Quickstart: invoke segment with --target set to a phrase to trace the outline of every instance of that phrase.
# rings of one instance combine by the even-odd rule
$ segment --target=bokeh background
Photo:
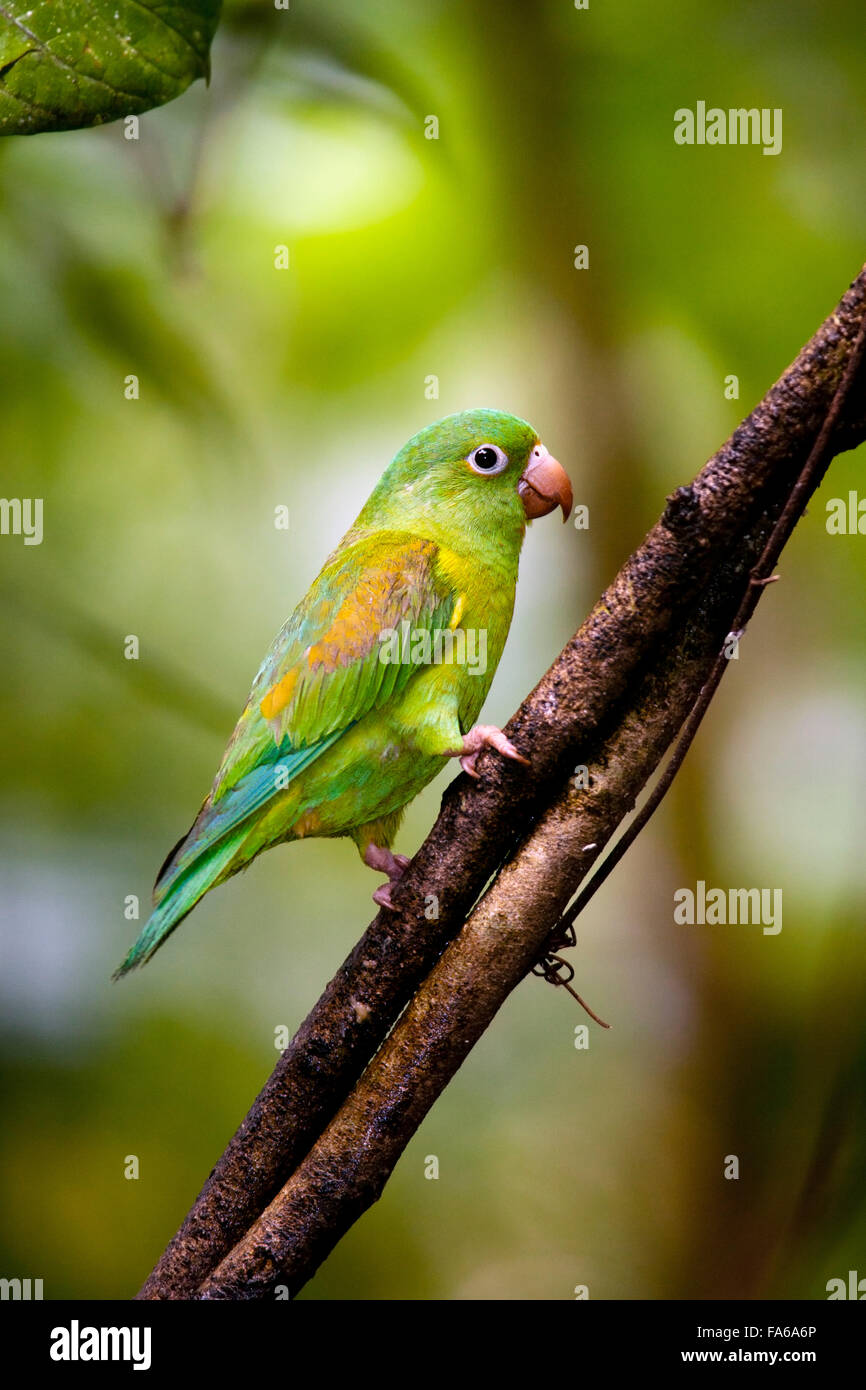
[[[419,427],[450,411],[490,404],[528,417],[569,470],[590,531],[538,522],[528,535],[512,633],[486,712],[504,723],[660,511],[666,494],[697,471],[830,311],[864,258],[866,53],[860,4],[750,1],[574,7],[567,1],[297,1],[288,12],[229,2],[213,51],[213,82],[142,118],[138,143],[122,127],[4,140],[0,146],[0,421],[3,495],[44,497],[44,544],[1,537],[2,1118],[0,1275],[44,1278],[45,1297],[128,1297],[143,1280],[275,1061],[275,1028],[295,1028],[370,919],[373,880],[347,841],[281,847],[204,901],[147,970],[117,986],[108,979],[139,926],[123,917],[127,894],[146,902],[157,865],[197,810],[266,646],[398,447]],[[825,501],[863,485],[864,450],[839,458],[793,541],[666,805],[581,922],[577,985],[613,1027],[576,1051],[577,1007],[535,979],[517,991],[412,1142],[378,1205],[350,1232],[302,1297],[324,1299],[570,1299],[580,1284],[595,1298],[824,1298],[827,1280],[866,1269],[864,1175],[866,808],[866,539],[826,534]],[[783,108],[783,151],[675,146],[672,113],[701,99],[709,105]],[[783,931],[674,925],[673,892],[702,878],[710,885],[782,888]],[[442,781],[413,805],[397,847],[412,854],[436,816]],[[589,270],[573,268],[574,246],[590,246]],[[729,1154],[740,1157],[739,1181],[722,1176]],[[124,399],[127,375],[140,377],[140,399]],[[140,640],[139,661],[123,659],[128,634]],[[140,1179],[124,1179],[126,1156],[139,1157]],[[724,399],[727,375],[739,376],[739,400]],[[290,507],[289,531],[273,526],[278,505]],[[439,1180],[423,1176],[428,1154],[439,1156]],[[278,244],[289,247],[289,269],[273,268]]]

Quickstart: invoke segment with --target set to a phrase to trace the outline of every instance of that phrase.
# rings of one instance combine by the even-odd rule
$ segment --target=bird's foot
[[[458,756],[462,769],[471,776],[477,779],[480,775],[476,769],[476,763],[479,753],[486,747],[493,748],[503,756],[530,766],[530,760],[522,755],[518,751],[502,731],[495,726],[477,725],[464,735],[462,748],[454,752],[453,756]]]
[[[397,910],[391,900],[391,891],[394,885],[400,881],[410,861],[407,856],[393,853],[387,848],[369,844],[364,853],[364,863],[377,872],[385,872],[389,881],[373,892],[372,896],[377,905],[393,911]]]

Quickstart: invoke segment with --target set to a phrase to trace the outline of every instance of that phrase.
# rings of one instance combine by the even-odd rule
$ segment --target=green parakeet
[[[416,433],[390,463],[361,512],[272,644],[257,674],[209,794],[189,831],[170,853],[156,880],[153,912],[115,977],[147,961],[206,892],[245,867],[265,848],[308,836],[351,836],[365,863],[389,879],[372,896],[383,907],[409,860],[390,851],[405,805],[455,756],[472,776],[477,755],[486,745],[513,759],[522,757],[499,729],[475,724],[501,655],[512,617],[519,557],[527,521],[560,507],[567,520],[573,499],[568,477],[526,421],[492,410],[475,410],[448,417]]]

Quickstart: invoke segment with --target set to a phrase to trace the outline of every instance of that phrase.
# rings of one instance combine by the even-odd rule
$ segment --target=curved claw
[[[462,749],[458,754],[461,767],[470,776],[477,779],[480,775],[475,768],[479,753],[486,747],[493,748],[503,756],[529,766],[531,761],[521,754],[502,731],[495,726],[477,725],[464,736]]]
[[[372,899],[378,906],[391,911],[398,911],[397,907],[391,900],[391,882],[389,881],[381,886],[373,892]]]
[[[364,862],[373,869],[387,874],[388,881],[375,890],[371,897],[377,905],[392,911],[398,910],[391,900],[391,891],[394,885],[399,882],[410,862],[407,856],[400,854],[393,854],[388,848],[369,844],[364,853]]]

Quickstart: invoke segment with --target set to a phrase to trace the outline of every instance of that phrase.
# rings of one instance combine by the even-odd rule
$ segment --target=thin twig
[[[830,461],[830,444],[854,379],[863,362],[866,345],[866,319],[864,315],[844,372],[815,444],[751,574],[736,615],[706,682],[685,723],[662,773],[646,802],[612,850],[555,926],[551,937],[557,938],[574,923],[645,827],[664,798],[685,758],[727,668],[729,661],[727,650],[732,639],[739,643],[767,585],[778,579],[771,573],[805,506]]]

